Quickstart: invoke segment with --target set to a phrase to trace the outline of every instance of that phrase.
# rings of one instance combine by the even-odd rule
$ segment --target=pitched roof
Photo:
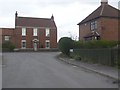
[[[83,37],[86,38],[94,36],[100,36],[98,32],[91,32],[87,34]]]
[[[103,5],[100,6],[88,16],[83,20],[79,23],[77,24],[79,25],[87,22],[98,18],[101,17],[106,17],[113,18],[117,18],[120,16],[118,14],[119,10],[107,4]]]
[[[26,17],[16,17],[16,26],[30,27],[50,27],[54,28],[52,27],[56,28],[56,25],[53,19],[49,18],[40,18]]]
[[[2,32],[2,35],[11,35],[9,36],[13,35],[14,29],[15,28],[1,28]]]

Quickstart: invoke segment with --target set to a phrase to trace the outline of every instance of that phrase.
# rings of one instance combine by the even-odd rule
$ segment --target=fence
[[[120,56],[119,58],[120,54],[120,52],[119,54],[120,49],[117,49],[108,48],[104,49],[74,49],[72,54],[71,52],[71,55],[76,56],[76,55],[82,58],[81,59],[81,60],[86,61],[95,62],[93,63],[98,63],[111,66],[115,66],[119,64],[120,66]]]

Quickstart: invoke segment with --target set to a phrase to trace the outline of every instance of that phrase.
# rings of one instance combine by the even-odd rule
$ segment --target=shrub
[[[84,48],[84,44],[83,41],[74,41],[73,46],[73,48],[77,49],[77,48],[81,49],[79,48]]]
[[[60,51],[64,54],[68,55],[69,57],[70,51],[69,51],[73,46],[73,40],[72,39],[67,37],[64,37],[60,39],[58,45]]]
[[[74,48],[82,49],[83,48],[89,49],[98,48],[111,48],[115,46],[117,46],[118,42],[116,41],[106,41],[100,40],[98,41],[96,40],[92,41],[88,41],[86,42],[80,41],[74,41]]]
[[[14,51],[15,47],[16,46],[12,44],[14,43],[8,42],[4,42],[2,45],[2,50],[5,51]]]
[[[111,48],[117,45],[117,41],[106,41],[100,40],[102,41],[98,41],[96,42],[97,46],[99,46],[101,48]]]
[[[76,60],[81,60],[81,56],[79,55],[75,55],[73,58]]]

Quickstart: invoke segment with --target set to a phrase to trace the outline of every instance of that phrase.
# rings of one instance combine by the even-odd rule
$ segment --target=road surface
[[[4,64],[3,68],[2,87],[5,88],[116,88],[118,87],[117,84],[113,84],[112,82],[113,80],[109,78],[105,77],[89,71],[67,64],[66,63],[59,60],[55,57],[60,53],[58,52],[31,52],[27,53],[3,53],[3,64]]]

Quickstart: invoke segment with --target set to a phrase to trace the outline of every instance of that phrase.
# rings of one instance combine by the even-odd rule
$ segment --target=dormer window
[[[91,21],[91,30],[96,30],[97,28],[97,21],[93,21],[92,23]]]

